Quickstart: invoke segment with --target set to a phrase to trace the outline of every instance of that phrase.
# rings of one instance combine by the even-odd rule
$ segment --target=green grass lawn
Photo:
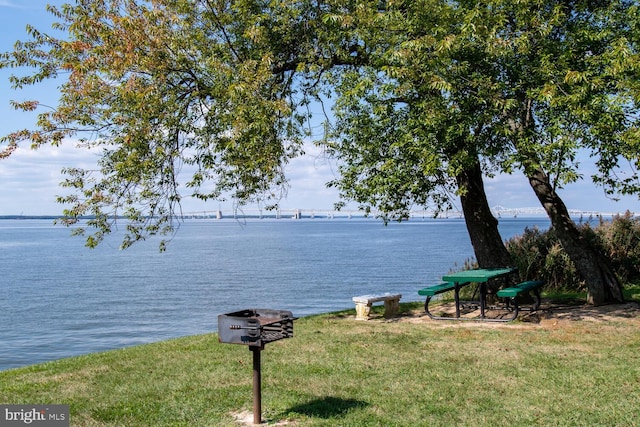
[[[419,323],[379,319],[364,322],[354,321],[354,310],[299,319],[295,323],[293,338],[268,344],[262,355],[263,419],[270,423],[287,421],[291,426],[637,426],[640,414],[640,322],[637,317],[594,321],[546,321],[539,323],[515,322],[500,325],[427,320]],[[244,346],[218,343],[216,334],[208,334],[50,362],[0,373],[0,403],[70,404],[71,426],[234,426],[234,414],[252,410],[252,353]],[[421,308],[419,302],[400,306],[404,313]]]

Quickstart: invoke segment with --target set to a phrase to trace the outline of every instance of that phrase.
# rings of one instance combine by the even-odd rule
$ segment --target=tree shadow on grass
[[[347,399],[328,396],[321,398],[315,399],[303,404],[297,405],[288,409],[287,413],[296,413],[312,417],[327,419],[334,417],[340,417],[355,409],[363,408],[369,405],[367,402],[354,399]]]

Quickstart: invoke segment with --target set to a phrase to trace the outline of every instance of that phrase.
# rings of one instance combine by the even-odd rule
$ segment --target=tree
[[[549,217],[562,245],[588,286],[589,302],[596,304],[622,301],[621,286],[606,258],[581,237],[556,189],[579,178],[578,166],[575,162],[578,150],[589,150],[598,160],[599,174],[593,177],[594,181],[605,185],[608,193],[637,191],[637,172],[621,181],[616,175],[619,161],[625,158],[638,165],[637,110],[635,96],[626,85],[637,60],[637,45],[633,40],[637,4],[623,1],[537,1],[518,3],[495,1],[487,9],[479,7],[476,11],[486,25],[487,53],[500,71],[495,81],[501,88],[501,98],[505,107],[503,111],[502,132],[508,136],[511,152],[507,158],[507,170],[514,166],[522,170]]]
[[[403,118],[388,122],[413,136],[423,150],[420,161],[404,160],[405,170],[418,167],[418,173],[409,177],[393,170],[399,163],[383,169],[388,150],[375,157],[371,148],[359,154],[353,147],[384,146],[384,140],[396,132],[388,131],[375,141],[376,135],[352,136],[353,143],[336,142],[338,152],[352,152],[343,170],[345,178],[336,183],[351,197],[393,211],[402,211],[412,202],[424,203],[408,183],[402,186],[384,181],[390,177],[419,180],[421,171],[428,177],[456,177],[465,215],[473,211],[465,208],[465,194],[475,186],[465,185],[464,176],[473,176],[474,165],[482,162],[485,173],[522,171],[529,179],[532,188],[548,214],[560,240],[588,286],[590,303],[598,304],[622,301],[621,287],[604,256],[582,239],[555,189],[580,178],[575,160],[578,150],[590,150],[598,159],[599,173],[592,178],[611,194],[638,192],[637,66],[637,4],[623,1],[531,1],[515,2],[498,0],[487,2],[387,2],[383,13],[370,6],[368,15],[359,7],[335,18],[351,29],[366,51],[368,73],[342,74],[341,96],[348,100],[342,105],[338,136],[360,133],[363,116],[370,115],[383,124],[386,117],[403,113]],[[619,179],[619,163],[625,159],[632,163],[631,175]],[[482,192],[473,199],[483,200]],[[396,145],[396,151],[408,149]]]
[[[0,139],[3,156],[9,155],[18,145],[30,140],[33,147],[59,143],[65,138],[78,138],[80,145],[103,151],[98,170],[67,169],[66,185],[77,192],[59,200],[71,206],[64,211],[67,224],[86,214],[94,217],[87,223],[97,231],[87,237],[88,246],[94,246],[111,230],[113,218],[122,215],[128,218],[124,247],[149,235],[170,233],[183,196],[177,176],[182,168],[193,171],[185,185],[195,198],[219,199],[228,194],[240,204],[255,201],[268,204],[275,203],[286,188],[284,165],[301,152],[303,116],[296,113],[297,106],[306,102],[303,95],[297,100],[294,77],[298,57],[311,50],[305,41],[315,36],[308,23],[312,10],[303,2],[285,5],[275,1],[259,6],[253,1],[217,1],[161,0],[147,3],[125,0],[82,1],[49,10],[60,20],[56,27],[66,33],[67,39],[57,39],[29,26],[30,41],[17,43],[14,51],[2,54],[0,67],[30,67],[34,74],[12,77],[13,86],[18,89],[49,78],[64,77],[56,109],[39,113],[37,129],[16,131]],[[37,100],[13,104],[19,109],[32,110],[38,107]]]
[[[487,268],[511,265],[511,261],[497,228],[498,223],[489,207],[483,185],[479,145],[473,142],[484,130],[472,120],[478,112],[467,110],[471,103],[462,103],[438,90],[445,83],[440,74],[453,59],[449,44],[450,31],[459,25],[459,11],[449,3],[437,1],[417,2],[388,2],[381,8],[380,3],[358,4],[326,16],[325,22],[338,22],[342,40],[333,47],[336,52],[344,46],[358,46],[348,52],[353,60],[349,67],[332,67],[328,85],[336,90],[335,123],[331,141],[327,143],[329,150],[341,159],[341,177],[330,184],[340,189],[343,198],[357,200],[366,211],[376,208],[386,220],[407,218],[413,205],[432,206],[438,211],[449,209],[455,195],[459,195],[472,245],[479,265]],[[475,54],[471,51],[462,53],[468,58]]]

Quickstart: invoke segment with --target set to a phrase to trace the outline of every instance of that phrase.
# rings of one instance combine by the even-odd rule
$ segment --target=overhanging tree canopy
[[[15,132],[3,138],[3,155],[8,155],[22,141],[30,140],[35,147],[48,143],[57,144],[65,138],[78,138],[81,145],[103,150],[98,171],[90,171],[70,168],[65,186],[75,188],[78,193],[60,200],[72,206],[65,213],[70,222],[87,213],[96,216],[88,223],[100,230],[87,241],[94,246],[110,228],[113,215],[124,215],[130,219],[124,247],[146,235],[169,231],[181,198],[177,176],[182,168],[193,171],[186,185],[193,196],[203,199],[217,199],[227,192],[241,204],[252,200],[268,204],[277,201],[285,187],[284,165],[301,150],[304,117],[296,113],[298,106],[307,102],[301,86],[295,88],[294,73],[306,71],[297,68],[299,57],[312,50],[306,42],[314,43],[313,16],[307,3],[274,3],[263,6],[251,1],[232,2],[173,0],[156,1],[100,0],[84,1],[49,9],[59,20],[57,27],[69,36],[65,39],[56,39],[29,27],[31,41],[17,44],[14,51],[2,55],[2,67],[32,67],[36,73],[11,80],[16,88],[59,76],[65,77],[57,109],[39,114],[37,129]],[[38,106],[37,100],[15,104],[16,108],[31,110]]]

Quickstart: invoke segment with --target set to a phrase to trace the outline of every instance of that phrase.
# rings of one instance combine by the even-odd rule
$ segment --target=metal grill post
[[[262,346],[249,346],[249,348],[253,354],[253,424],[261,424],[261,354]]]

